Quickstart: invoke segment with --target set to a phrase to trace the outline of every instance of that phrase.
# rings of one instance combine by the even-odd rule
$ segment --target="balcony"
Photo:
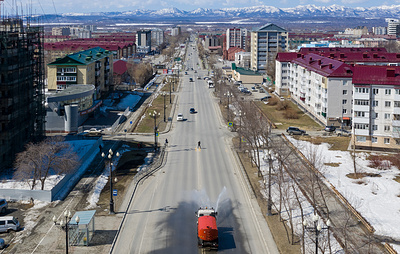
[[[354,117],[353,121],[354,123],[358,123],[369,124],[369,118],[367,117]]]
[[[395,114],[400,114],[400,107],[394,107],[393,112]]]
[[[395,127],[400,127],[400,120],[393,120],[392,122],[392,126]]]
[[[353,111],[360,111],[369,112],[369,105],[353,105]]]
[[[370,98],[369,93],[354,93],[353,98],[354,96],[354,100],[359,99],[365,100],[369,100]]]
[[[369,129],[356,129],[354,130],[355,134],[355,135],[368,136],[369,136]]]

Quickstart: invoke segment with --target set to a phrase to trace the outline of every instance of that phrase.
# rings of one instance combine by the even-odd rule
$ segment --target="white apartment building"
[[[289,66],[285,67],[290,73],[289,82],[291,97],[298,105],[313,116],[313,118],[324,125],[345,126],[350,125],[351,120],[352,100],[352,66],[346,64],[340,61],[332,59],[315,54],[307,54],[293,60]]]
[[[251,43],[250,47],[251,51],[251,69],[255,71],[266,72],[268,65],[274,61],[277,53],[287,51],[288,47],[288,32],[284,29],[274,24],[269,23],[251,32]]]
[[[367,148],[377,150],[385,150],[400,149],[400,67],[388,66],[355,66],[354,70],[353,81],[354,88],[353,89],[353,127],[355,138],[355,144],[357,148]]]
[[[400,32],[400,20],[398,19],[394,19],[388,18],[384,20],[388,23],[387,35],[392,35],[399,36]]]
[[[279,96],[287,97],[291,94],[290,93],[289,85],[291,81],[290,76],[291,70],[291,61],[297,58],[301,57],[301,54],[294,52],[287,52],[285,53],[278,53],[277,56],[275,63],[275,91],[278,95]]]
[[[154,46],[157,46],[162,44],[164,41],[164,31],[162,29],[156,28],[151,30],[151,39],[154,43],[153,47]]]
[[[243,28],[228,28],[226,32],[226,48],[227,50],[232,47],[238,47],[244,49],[245,49],[246,45],[247,29]]]
[[[250,67],[251,53],[249,52],[238,52],[236,53],[235,54],[235,62],[236,66],[247,69],[250,69]]]

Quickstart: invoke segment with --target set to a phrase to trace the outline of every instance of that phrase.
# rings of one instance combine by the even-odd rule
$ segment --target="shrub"
[[[287,110],[289,107],[289,102],[287,101],[278,101],[277,108],[277,110],[281,111],[282,110]]]
[[[275,97],[273,97],[268,100],[268,105],[273,106],[277,105],[279,101],[279,99]]]
[[[294,110],[290,108],[288,109],[284,112],[284,117],[288,119],[298,119],[299,117],[299,116],[295,110],[294,112]]]

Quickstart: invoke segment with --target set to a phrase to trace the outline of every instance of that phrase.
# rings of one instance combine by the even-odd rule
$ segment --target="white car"
[[[178,113],[177,117],[177,121],[183,121],[183,114],[182,113]]]

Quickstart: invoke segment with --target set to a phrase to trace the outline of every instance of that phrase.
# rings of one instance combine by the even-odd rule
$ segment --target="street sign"
[[[113,196],[117,196],[117,189],[114,189],[113,192]]]
[[[158,137],[159,136],[159,132],[156,132],[156,136]]]
[[[228,126],[231,127],[233,127],[233,122],[228,122]]]
[[[130,121],[130,125],[131,124],[134,122]]]

